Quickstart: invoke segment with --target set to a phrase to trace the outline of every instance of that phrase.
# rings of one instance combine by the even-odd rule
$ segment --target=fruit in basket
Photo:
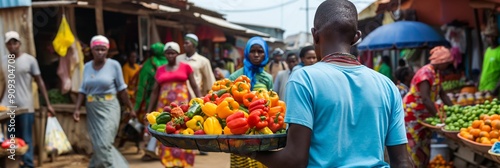
[[[495,114],[491,116],[487,115],[481,115],[481,120],[477,120],[473,121],[470,127],[461,129],[460,132],[460,136],[464,137],[466,139],[480,143],[488,145],[494,144],[494,143],[499,141],[499,139],[500,133],[499,135],[500,130],[497,128],[500,128],[500,116]]]
[[[243,98],[243,104],[245,107],[249,107],[251,102],[257,99],[257,95],[256,97],[255,92],[249,92],[251,93],[247,93]]]
[[[204,121],[203,128],[204,132],[208,135],[221,135],[222,133],[222,127],[217,118],[212,116],[213,117],[208,117],[205,122]]]
[[[201,109],[204,114],[209,117],[214,116],[217,112],[216,113],[217,105],[211,102],[208,102],[204,104]]]
[[[166,124],[165,132],[169,134],[175,133],[176,129],[177,130],[176,126],[173,121],[171,121]]]
[[[161,113],[157,112],[152,112],[146,116],[146,118],[150,124],[156,124],[156,117]]]
[[[186,126],[194,131],[203,130],[203,125],[204,121],[203,117],[199,115],[194,115],[196,116],[193,116],[190,120],[186,122]]]
[[[246,94],[250,92],[250,85],[248,83],[242,82],[235,82],[233,86],[231,87],[230,92],[234,99],[235,100],[239,103],[243,103],[243,98]]]
[[[269,129],[273,132],[277,132],[282,129],[283,129],[284,120],[283,116],[279,115],[282,113],[278,112],[276,115],[269,117],[268,121],[268,125]]]
[[[431,168],[452,168],[454,166],[453,163],[454,162],[446,162],[446,159],[445,161],[441,154],[439,154],[435,156],[429,163],[428,167]]]
[[[425,123],[432,124],[430,125],[436,126],[436,125],[441,123],[440,119],[437,117],[429,117],[425,119]]]
[[[266,126],[266,127],[263,128],[259,130],[259,133],[262,134],[266,135],[273,134],[273,132],[270,128]]]
[[[188,109],[186,113],[186,116],[190,118],[191,118],[196,115],[200,115],[202,111],[203,101],[202,99],[198,100],[193,101],[194,99],[190,101],[190,105],[191,104]],[[200,100],[202,101],[200,103]]]
[[[267,112],[262,109],[256,109],[251,112],[248,118],[248,123],[251,128],[254,128],[258,130],[263,129],[263,128],[268,126],[268,122],[267,118],[268,118]]]
[[[245,134],[249,129],[250,128],[246,117],[245,118],[244,112],[237,112],[226,118],[227,126],[225,126],[229,129],[231,134],[238,135]]]
[[[179,107],[184,111],[182,112],[186,112],[184,113],[188,112],[189,106],[186,104],[181,104]]]
[[[184,129],[183,132],[182,130],[180,134],[187,135],[194,135],[194,130],[190,128],[186,128],[188,129]]]
[[[179,118],[184,116],[184,113],[180,107],[175,107],[174,109],[173,107],[170,113],[172,118]]]
[[[251,83],[251,81],[247,76],[243,75],[240,76],[236,79],[235,79],[233,83],[241,82],[250,83]]]
[[[208,103],[209,102],[213,103],[218,99],[218,95],[214,93],[209,93],[203,98],[204,102],[204,103]]]
[[[218,105],[216,109],[218,117],[222,119],[224,119],[226,118],[235,112],[239,110],[239,106],[238,102],[236,102],[234,98],[229,97],[227,98],[226,98]]]
[[[156,122],[154,123],[159,124],[165,124],[170,121],[171,121],[172,117],[171,118],[170,113],[163,113],[159,114],[156,118]]]

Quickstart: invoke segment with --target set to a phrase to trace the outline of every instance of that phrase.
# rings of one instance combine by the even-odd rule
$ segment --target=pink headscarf
[[[429,59],[431,64],[439,64],[453,62],[453,57],[451,56],[451,52],[446,48],[442,46],[438,46],[438,47],[433,48],[430,52],[431,55]]]
[[[94,36],[91,40],[90,45],[91,49],[92,48],[96,46],[104,46],[109,49],[109,41],[105,36],[99,35]]]

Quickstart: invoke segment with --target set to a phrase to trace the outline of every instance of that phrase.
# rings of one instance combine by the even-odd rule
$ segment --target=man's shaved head
[[[342,45],[341,47],[346,49],[346,53],[350,51],[350,45],[354,44],[360,37],[361,33],[357,29],[357,12],[356,8],[353,3],[347,0],[327,0],[321,3],[317,9],[314,20],[314,27],[312,30],[313,36],[315,41],[315,45]],[[321,56],[323,56],[330,53],[321,53]],[[320,49],[318,50],[323,50],[319,47],[315,47]]]

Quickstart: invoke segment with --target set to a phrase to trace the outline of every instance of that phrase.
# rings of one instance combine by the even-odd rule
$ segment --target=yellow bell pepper
[[[184,130],[181,132],[181,134],[186,135],[194,135],[194,130],[190,128],[188,128]]]
[[[221,125],[216,117],[212,116],[207,118],[203,125],[204,126],[203,131],[204,129],[205,134],[210,135],[221,135],[223,130]]]
[[[233,135],[228,127],[227,126],[225,127],[224,128],[223,134],[226,135]]]
[[[203,125],[204,121],[203,117],[199,116],[201,115],[196,115],[194,116],[193,117],[193,118],[186,122],[186,126],[190,129],[194,130],[192,131],[197,131],[203,129]]]
[[[213,116],[217,113],[216,108],[217,110],[217,105],[213,103],[209,102],[205,103],[202,107],[202,111],[205,115],[211,117],[209,116]]]
[[[189,105],[190,106],[192,106],[194,102],[196,102],[201,105],[205,104],[204,103],[204,100],[200,98],[194,98],[190,100]]]
[[[239,103],[234,100],[233,98],[229,97],[228,97],[218,105],[216,109],[218,117],[222,118],[223,119],[227,118],[229,116],[239,110]]]
[[[150,114],[147,115],[147,119],[148,121],[151,125],[156,124],[156,116],[150,113]]]
[[[261,134],[273,134],[272,130],[267,127],[265,127],[259,130],[260,135]]]

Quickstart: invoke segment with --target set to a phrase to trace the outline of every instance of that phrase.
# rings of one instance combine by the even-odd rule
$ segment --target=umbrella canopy
[[[423,23],[414,21],[400,21],[394,23],[385,25],[380,27],[376,29],[366,36],[363,40],[358,46],[358,50],[373,50],[396,49],[414,48],[425,47],[432,47],[442,45],[450,46],[447,40],[435,30],[431,27]]]

